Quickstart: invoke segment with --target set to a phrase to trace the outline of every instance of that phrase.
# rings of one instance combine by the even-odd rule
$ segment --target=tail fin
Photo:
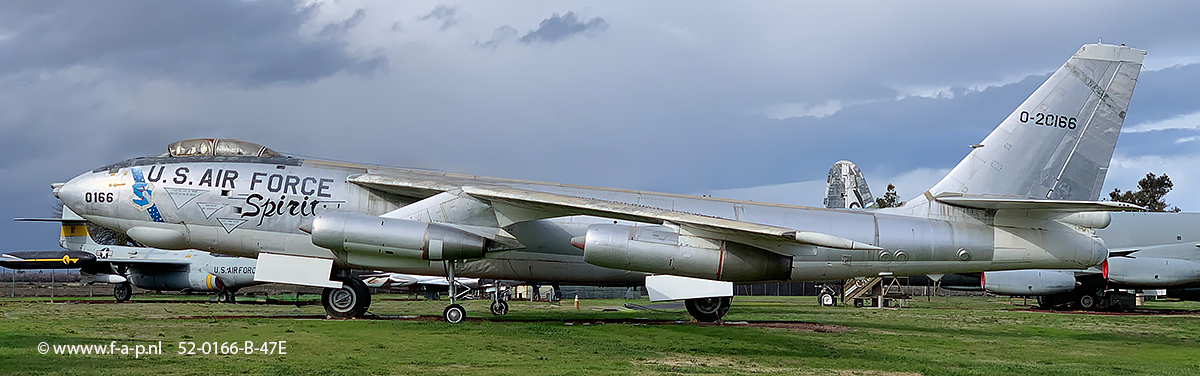
[[[96,244],[90,236],[84,219],[72,211],[64,205],[63,207],[61,231],[60,236],[60,245],[64,248],[77,251],[82,249],[83,245]]]
[[[858,167],[850,161],[843,160],[835,163],[831,168],[828,176],[826,190],[825,207],[832,209],[862,209],[875,203],[864,178]]]
[[[927,192],[932,195],[956,195],[1090,201],[1098,199],[1140,70],[1145,51],[1115,45],[1087,44],[1077,52],[1011,114],[945,177]]]

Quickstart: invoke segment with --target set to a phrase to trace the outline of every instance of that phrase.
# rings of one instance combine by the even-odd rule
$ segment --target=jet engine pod
[[[1111,282],[1136,286],[1157,287],[1171,287],[1183,285],[1200,281],[1200,264],[1190,260],[1147,257],[1128,258],[1124,257],[1108,258],[1109,268],[1108,278]]]
[[[1074,290],[1077,285],[1074,272],[1053,270],[1014,270],[1010,271],[996,271],[983,273],[982,285],[985,291],[996,294],[1014,296],[1035,296],[1050,295],[1068,292]]]
[[[130,276],[131,282],[136,286],[146,289],[151,289],[169,291],[188,291],[211,292],[219,291],[224,288],[224,284],[217,276],[204,272],[182,271],[151,274],[131,273]]]
[[[791,276],[791,258],[747,245],[723,240],[681,236],[677,230],[663,226],[633,226],[598,224],[589,226],[586,234],[582,241],[585,261],[594,265],[611,268],[725,281],[752,281],[785,280]]]
[[[428,260],[459,260],[483,257],[486,249],[487,238],[441,224],[388,218],[352,213],[325,213],[314,218],[311,227],[312,241],[314,245],[338,251],[380,254]]]

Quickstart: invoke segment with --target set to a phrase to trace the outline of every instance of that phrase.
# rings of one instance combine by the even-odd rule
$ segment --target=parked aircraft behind
[[[132,297],[132,286],[150,290],[218,293],[218,301],[234,303],[237,289],[262,283],[253,280],[256,260],[239,257],[227,256],[192,250],[170,251],[142,247],[103,245],[95,243],[88,233],[85,220],[64,206],[62,219],[16,219],[22,221],[61,222],[60,245],[66,250],[30,251],[14,251],[0,254],[0,266],[12,269],[79,269],[84,283],[106,283],[114,285],[114,297],[119,303],[128,300]]]
[[[729,308],[733,282],[836,279],[873,275],[903,275],[1039,268],[1084,268],[1100,263],[1108,249],[1089,227],[1106,214],[1079,214],[1083,212],[1137,209],[1129,204],[1088,201],[1101,187],[1145,52],[1121,46],[1085,44],[936,186],[901,207],[869,211],[845,211],[670,194],[537,182],[288,157],[257,144],[225,139],[194,139],[172,143],[162,155],[130,159],[87,172],[54,189],[57,197],[87,220],[123,232],[143,244],[166,249],[194,248],[259,258],[254,280],[325,287],[325,311],[332,317],[355,317],[365,312],[371,298],[363,283],[348,276],[350,268],[424,274],[579,284],[645,284],[653,300],[684,300],[691,314],[701,321],[717,321]],[[443,313],[448,322],[461,322],[466,311],[452,300]]]
[[[1162,213],[1130,212],[1132,213],[1110,213],[1111,223],[1104,227],[1097,227],[1095,232],[1109,246],[1109,256],[1102,265],[1084,270],[1014,270],[940,276],[939,285],[944,288],[960,290],[983,290],[993,294],[1015,296],[1036,296],[1041,308],[1063,308],[1069,306],[1086,309],[1131,308],[1133,296],[1120,290],[1168,288],[1168,295],[1187,300],[1200,300],[1194,292],[1200,285],[1200,213]],[[860,171],[851,161],[837,161],[830,171],[825,202],[830,209],[839,204],[843,209],[862,208],[861,204],[854,206],[843,192],[867,191],[867,183]],[[909,282],[918,285],[926,284],[922,276],[914,276]]]

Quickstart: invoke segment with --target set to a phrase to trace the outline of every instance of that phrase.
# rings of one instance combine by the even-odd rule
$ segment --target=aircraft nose
[[[63,204],[78,214],[89,214],[90,212],[85,192],[92,192],[103,191],[95,186],[99,184],[99,180],[95,173],[88,172],[77,176],[65,183],[56,183],[52,185],[55,196],[61,200]]]

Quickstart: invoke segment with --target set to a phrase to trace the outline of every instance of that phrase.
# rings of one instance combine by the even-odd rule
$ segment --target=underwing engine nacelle
[[[1048,270],[1013,270],[1009,271],[983,272],[982,286],[985,291],[995,294],[1013,296],[1040,296],[1064,293],[1074,290],[1078,285],[1074,271]]]
[[[427,260],[459,260],[483,257],[486,250],[487,238],[451,227],[434,223],[397,219],[350,213],[329,213],[317,216],[313,221],[310,229],[313,244],[336,251],[377,254]]]
[[[177,272],[169,272],[149,274],[143,273],[130,273],[130,281],[134,285],[146,289],[176,291],[217,292],[226,287],[219,277],[206,272],[192,271],[179,271]]]
[[[1129,258],[1125,257],[1114,257],[1108,259],[1109,267],[1108,277],[1111,282],[1138,286],[1157,287],[1174,287],[1200,281],[1200,263],[1189,260],[1148,257]]]
[[[589,226],[585,236],[573,239],[572,244],[584,249],[584,260],[590,264],[610,268],[734,282],[747,281],[785,280],[790,277],[792,261],[789,257],[735,242],[690,236],[681,236],[677,229],[664,226],[635,226],[599,224]]]

